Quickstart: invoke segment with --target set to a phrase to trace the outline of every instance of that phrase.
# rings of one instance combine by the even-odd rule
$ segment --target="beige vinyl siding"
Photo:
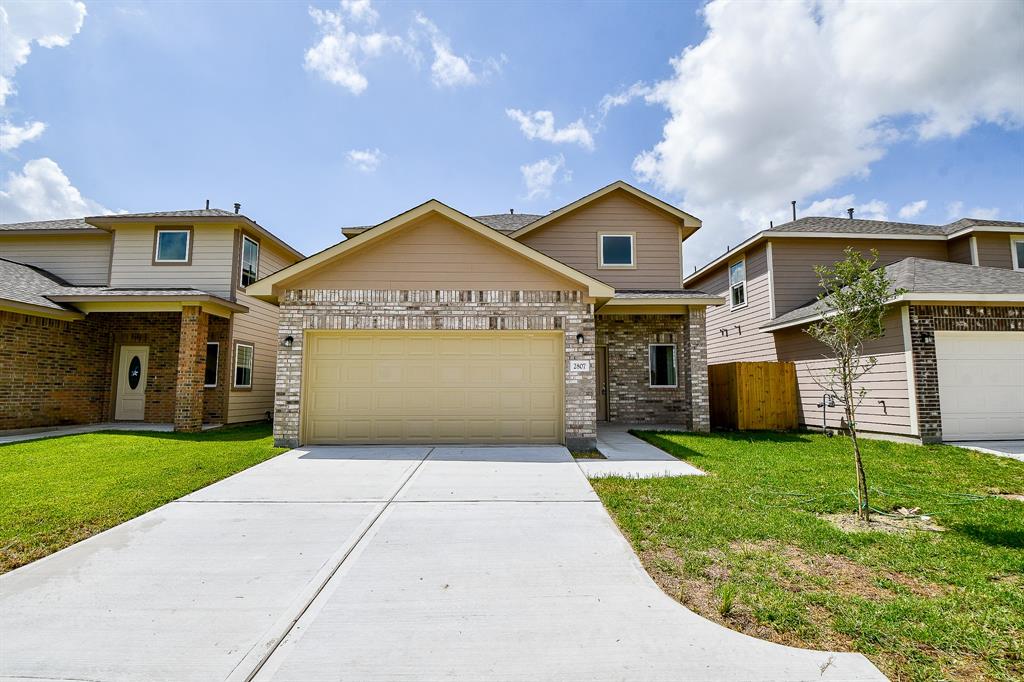
[[[1005,234],[976,232],[979,261],[979,265],[987,267],[995,267],[1009,269],[1013,267],[1009,235]]]
[[[288,285],[295,288],[316,289],[494,289],[529,290],[579,289],[577,285],[439,215],[429,215],[397,230],[394,234],[382,238],[308,273]]]
[[[736,261],[729,261],[697,281],[690,283],[689,287],[727,298],[725,304],[711,307],[707,309],[707,330],[708,364],[717,364],[736,361],[772,361],[776,359],[773,334],[759,331],[759,327],[770,320],[769,274],[767,268],[767,250],[763,243],[746,252],[747,306],[734,310],[730,310],[729,295],[728,266]],[[728,329],[728,336],[723,336],[720,329]]]
[[[228,423],[263,420],[267,411],[273,411],[278,341],[279,310],[277,306],[237,292],[237,302],[248,307],[250,312],[235,315],[233,319],[231,341],[227,357],[230,369],[230,376],[227,418]],[[234,372],[234,347],[236,340],[254,344],[253,383],[251,390],[233,390]],[[297,261],[294,257],[268,240],[260,240],[259,277],[266,277]]]
[[[232,227],[222,224],[192,224],[191,264],[153,264],[155,225],[127,225],[116,227],[110,283],[111,287],[187,287],[199,289],[223,297],[230,297],[232,293],[231,281],[234,249],[234,231]]]
[[[946,242],[937,240],[857,239],[820,238],[814,239],[787,238],[773,240],[774,287],[777,316],[813,301],[819,292],[818,278],[813,269],[815,265],[829,265],[843,259],[846,246],[852,246],[866,255],[874,248],[879,252],[879,264],[886,265],[910,257],[916,257],[944,261],[947,257]]]
[[[965,236],[949,241],[947,245],[948,261],[965,264],[972,264],[971,243],[971,236]]]
[[[0,235],[0,258],[30,265],[44,269],[74,285],[89,286],[103,286],[108,284],[110,263],[111,237],[110,233],[77,235],[65,234],[41,235]]]
[[[902,325],[899,309],[893,309],[885,318],[885,336],[867,345],[864,352],[877,358],[877,364],[856,386],[867,388],[867,394],[858,411],[858,420],[861,428],[867,431],[911,436],[909,410],[910,402]],[[797,373],[800,424],[821,428],[821,409],[816,406],[825,391],[815,381],[815,377],[823,380],[831,363],[823,357],[828,353],[827,348],[810,337],[803,327],[783,330],[775,333],[778,360],[795,362]],[[828,409],[828,425],[833,428],[840,426],[842,415],[841,406]],[[885,408],[880,404],[879,400],[885,400]]]
[[[681,257],[679,223],[662,212],[645,205],[624,192],[614,192],[523,236],[521,242],[603,282],[619,288],[681,288]],[[598,267],[598,233],[635,233],[635,268],[602,269]]]

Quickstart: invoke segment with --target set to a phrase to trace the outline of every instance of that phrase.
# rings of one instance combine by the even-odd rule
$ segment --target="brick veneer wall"
[[[106,353],[107,374],[106,385],[111,394],[111,405],[105,419],[112,419],[114,414],[112,388],[114,375],[116,371],[116,358],[121,345],[144,345],[149,347],[144,421],[154,423],[170,423],[174,421],[175,388],[177,376],[179,335],[181,314],[176,312],[157,313],[91,313],[86,319],[94,319],[105,327],[110,343],[109,349]]]
[[[692,418],[689,377],[691,364],[688,351],[689,315],[602,315],[597,318],[597,344],[607,347],[608,417],[610,422],[678,424],[683,428],[690,428]],[[677,361],[677,388],[650,388],[649,345],[656,343],[676,343]]]
[[[108,336],[102,323],[90,318],[78,321],[65,321],[0,311],[0,430],[104,421],[107,409],[110,384],[109,361],[105,354],[109,346]]]
[[[227,407],[228,383],[231,378],[231,369],[233,360],[231,355],[230,340],[231,321],[226,318],[208,316],[208,342],[219,342],[217,377],[217,387],[204,388],[203,411],[203,422],[210,424],[222,424],[226,422],[227,414]]]
[[[936,331],[1024,331],[1024,307],[979,305],[969,306],[943,305],[920,306],[912,305],[909,310],[911,344],[914,366],[914,373],[919,432],[923,443],[934,443],[942,441],[942,426],[937,363],[934,340]]]
[[[572,449],[590,449],[596,445],[596,417],[594,345],[595,335],[593,308],[578,291],[520,291],[440,290],[418,291],[390,290],[290,290],[281,295],[279,333],[281,338],[293,336],[291,348],[279,347],[277,361],[274,430],[275,441],[279,446],[294,447],[300,444],[300,432],[303,332],[308,329],[367,330],[565,330],[565,444]],[[573,373],[568,370],[571,359],[589,361],[589,371]],[[584,334],[584,343],[577,344],[577,333]]]
[[[175,393],[174,430],[182,432],[196,432],[201,430],[203,416],[204,381],[206,358],[206,347],[208,327],[208,315],[198,306],[183,306],[180,316],[180,326]]]
[[[687,373],[690,391],[690,407],[691,413],[690,430],[696,432],[710,433],[710,400],[707,364],[706,307],[689,309],[686,344]]]

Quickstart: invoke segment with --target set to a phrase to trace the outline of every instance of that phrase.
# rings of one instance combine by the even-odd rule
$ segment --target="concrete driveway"
[[[319,448],[294,450],[0,578],[0,679],[68,680],[646,680],[885,680],[863,656],[797,650],[753,639],[703,620],[665,595],[647,575],[568,452],[562,447],[470,448]]]

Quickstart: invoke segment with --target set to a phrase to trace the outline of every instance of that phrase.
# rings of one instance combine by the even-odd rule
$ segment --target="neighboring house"
[[[842,259],[844,248],[852,247],[866,254],[875,248],[893,283],[907,292],[894,300],[886,317],[884,337],[868,345],[866,352],[878,358],[878,363],[861,384],[869,391],[857,415],[862,430],[923,441],[1024,438],[1024,223],[966,219],[940,226],[835,218],[807,217],[762,231],[685,278],[685,285],[726,297],[727,303],[708,310],[708,364],[738,361],[793,361],[797,368],[801,424],[821,427],[823,390],[814,379],[823,377],[828,365],[824,347],[804,332],[825,311],[814,301],[820,292],[814,265],[830,265]],[[827,425],[840,426],[841,413],[837,406],[827,411]]]
[[[344,229],[346,240],[249,286],[246,293],[281,306],[274,429],[276,443],[563,443],[573,448],[594,448],[597,422],[667,423],[698,431],[709,429],[704,323],[706,306],[724,300],[682,286],[682,243],[699,228],[701,221],[624,183],[619,181],[547,215],[494,215],[471,218],[433,199],[374,227]]]
[[[277,343],[277,307],[244,294],[243,287],[302,258],[301,254],[245,216],[218,208],[0,225],[0,430],[120,420],[174,424],[176,430],[193,431],[205,424],[264,420],[272,411]]]

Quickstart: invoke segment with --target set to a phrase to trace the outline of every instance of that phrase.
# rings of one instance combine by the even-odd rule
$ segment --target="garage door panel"
[[[442,443],[554,443],[562,440],[563,332],[488,331],[472,332],[433,331],[429,332],[380,331],[376,332],[312,332],[306,343],[306,390],[303,403],[305,441],[312,443],[370,443],[435,442]]]
[[[981,332],[973,333],[937,332],[935,338],[935,349],[938,368],[939,390],[943,437],[948,440],[996,439],[1024,438],[1024,334],[1009,332]]]

